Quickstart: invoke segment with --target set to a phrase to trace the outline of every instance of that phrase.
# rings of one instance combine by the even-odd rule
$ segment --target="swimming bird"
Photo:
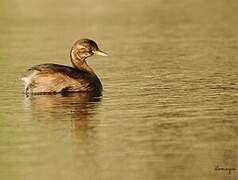
[[[86,57],[87,58],[94,55],[107,56],[107,54],[99,49],[97,44],[93,40],[87,39],[80,39],[75,42],[72,47],[70,53],[70,57],[73,67],[63,65],[55,64],[44,64],[36,65],[28,69],[29,75],[22,77],[22,79],[25,83],[25,88],[24,93],[28,95],[31,94],[50,94],[61,93],[84,92],[94,92],[98,94],[101,94],[103,88],[101,83],[95,72],[89,66],[86,61]]]

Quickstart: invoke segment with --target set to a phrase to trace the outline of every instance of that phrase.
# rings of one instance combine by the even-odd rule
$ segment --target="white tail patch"
[[[28,93],[29,87],[31,83],[31,76],[30,78],[28,77],[22,77],[21,80],[24,81],[24,93]]]
[[[31,72],[28,76],[24,76],[20,79],[23,81],[24,81],[24,93],[26,94],[31,93],[32,89],[31,90],[31,86],[33,79],[32,79],[38,72],[39,71],[35,71]]]

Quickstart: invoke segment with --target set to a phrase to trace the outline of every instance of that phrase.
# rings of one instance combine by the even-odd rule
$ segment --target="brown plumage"
[[[70,56],[73,67],[55,64],[43,64],[34,66],[29,69],[30,74],[22,78],[23,81],[25,81],[25,94],[38,94],[59,93],[82,92],[90,92],[101,93],[102,89],[101,83],[99,79],[92,69],[90,68],[86,62],[86,58],[91,56],[95,54],[103,56],[107,56],[107,54],[100,50],[95,42],[91,40],[87,39],[81,39],[76,41],[71,49]]]

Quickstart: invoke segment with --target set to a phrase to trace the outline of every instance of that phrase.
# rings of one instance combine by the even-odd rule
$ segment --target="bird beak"
[[[98,49],[98,50],[93,51],[94,54],[101,56],[108,56],[108,54]]]

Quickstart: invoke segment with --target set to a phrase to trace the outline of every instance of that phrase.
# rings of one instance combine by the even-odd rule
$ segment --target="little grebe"
[[[22,78],[25,83],[25,94],[38,94],[57,93],[80,92],[93,92],[101,94],[102,89],[102,85],[99,79],[93,70],[87,65],[86,59],[94,54],[103,56],[107,56],[107,54],[99,49],[97,45],[93,40],[85,39],[81,39],[76,41],[71,49],[70,56],[73,67],[55,64],[42,64],[34,66],[29,69],[30,74]]]

